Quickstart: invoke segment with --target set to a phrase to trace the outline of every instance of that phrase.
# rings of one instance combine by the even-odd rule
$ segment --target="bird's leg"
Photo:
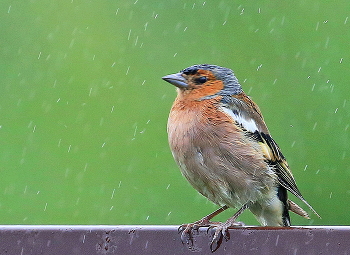
[[[237,222],[236,220],[249,206],[249,204],[245,204],[231,217],[225,222],[223,223],[216,224],[210,225],[209,229],[214,227],[216,228],[215,233],[211,242],[210,247],[212,252],[216,251],[220,246],[223,236],[227,242],[230,238],[228,231],[228,228],[238,226],[244,226],[244,222]]]
[[[220,222],[211,222],[210,220],[217,215],[229,208],[227,205],[225,205],[213,212],[204,217],[200,220],[197,221],[193,223],[186,224],[182,224],[179,228],[179,233],[181,233],[181,239],[183,243],[189,243],[193,244],[192,235],[191,231],[193,230],[197,230],[201,227],[207,227],[211,225],[212,224],[220,224]]]

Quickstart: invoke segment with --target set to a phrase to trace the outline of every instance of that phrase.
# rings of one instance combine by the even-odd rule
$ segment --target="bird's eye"
[[[201,84],[205,83],[207,81],[207,77],[203,76],[200,77],[196,79],[195,78],[196,83]]]

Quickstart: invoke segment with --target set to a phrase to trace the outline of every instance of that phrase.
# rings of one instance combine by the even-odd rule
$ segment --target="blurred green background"
[[[271,132],[287,158],[303,195],[322,217],[320,221],[314,214],[311,221],[292,214],[293,225],[350,225],[348,207],[350,200],[349,132],[350,118],[350,71],[350,22],[349,18],[350,6],[346,0],[334,2],[317,0],[291,1],[197,1],[123,0],[115,1],[53,0],[10,1],[5,0],[0,3],[0,207],[0,224],[180,224],[197,220],[217,208],[194,190],[181,175],[168,148],[166,129],[167,116],[176,94],[173,86],[161,80],[162,76],[176,72],[193,64],[210,63],[232,68],[246,91],[260,107]],[[250,212],[245,212],[239,219],[249,225],[258,224]],[[235,212],[231,209],[216,218],[224,220]]]

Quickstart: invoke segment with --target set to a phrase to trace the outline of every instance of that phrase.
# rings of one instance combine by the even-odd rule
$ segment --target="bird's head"
[[[202,64],[200,65],[195,65],[188,67],[177,73],[168,75],[161,78],[174,85],[178,88],[178,93],[183,96],[190,97],[194,99],[201,99],[207,97],[218,95],[234,95],[243,92],[239,83],[232,70],[227,68],[221,67],[216,65]]]

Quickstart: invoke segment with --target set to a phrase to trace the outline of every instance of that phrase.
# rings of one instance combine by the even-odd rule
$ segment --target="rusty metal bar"
[[[212,254],[209,245],[213,232],[207,233],[205,228],[193,233],[193,247],[182,243],[178,231],[178,226],[140,226],[128,225],[122,226],[52,225],[15,225],[0,225],[0,254],[87,254],[163,254]],[[230,241],[224,241],[214,254],[318,254],[350,254],[350,227],[331,226],[313,227],[271,228],[255,227],[249,227],[230,229]]]

